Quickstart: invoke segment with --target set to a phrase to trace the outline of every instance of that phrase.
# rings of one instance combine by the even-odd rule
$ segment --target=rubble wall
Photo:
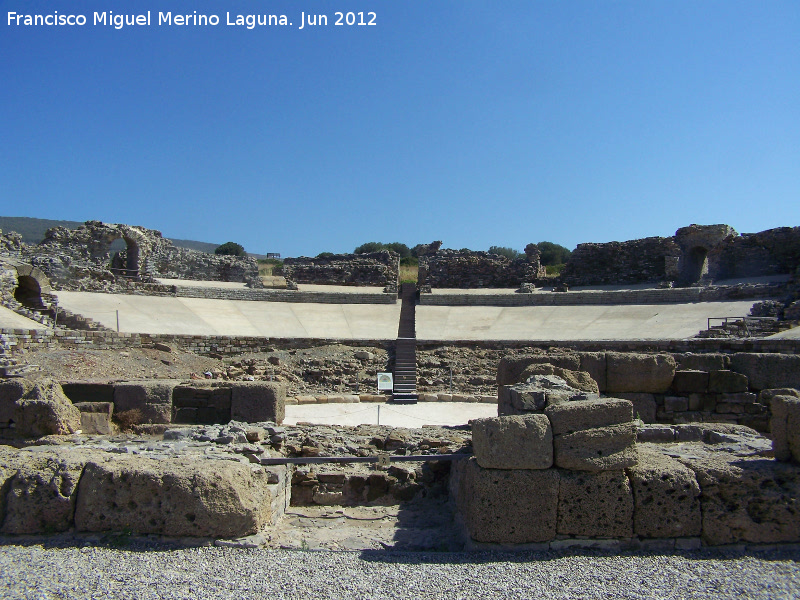
[[[668,238],[655,237],[619,242],[579,244],[562,272],[561,281],[570,286],[674,282],[685,285],[716,280],[774,275],[795,275],[800,265],[800,227],[783,227],[752,234],[738,234],[728,225],[693,225],[676,230],[676,235]]]
[[[673,279],[678,273],[668,272],[668,267],[677,262],[680,255],[680,248],[674,238],[652,237],[643,239],[621,242],[579,244],[572,253],[561,275],[562,281],[571,286],[616,284],[653,283]]]
[[[391,250],[364,254],[341,254],[314,258],[302,257],[285,259],[283,265],[283,274],[289,284],[300,284],[341,285],[383,287],[386,292],[397,293],[399,270],[399,255]]]
[[[504,256],[481,251],[459,250],[441,250],[419,257],[419,269],[418,288],[424,292],[429,292],[434,288],[457,288],[461,289],[488,288],[519,288],[521,284],[534,282],[544,275],[544,270],[540,263],[538,250],[534,248],[525,256],[512,260]]]

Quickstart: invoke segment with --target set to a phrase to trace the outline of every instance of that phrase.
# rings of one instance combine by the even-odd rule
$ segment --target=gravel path
[[[596,553],[439,554],[427,553],[354,553],[247,550],[210,547],[182,549],[130,546],[124,550],[101,547],[59,547],[34,544],[22,546],[7,540],[0,547],[0,598],[107,598],[276,599],[374,599],[405,598],[442,600],[476,598],[489,600],[511,598],[800,598],[800,551],[747,554],[709,551],[680,554],[611,555]]]

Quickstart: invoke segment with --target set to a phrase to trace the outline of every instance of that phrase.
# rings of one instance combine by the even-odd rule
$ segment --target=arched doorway
[[[124,241],[124,248],[114,253],[112,260],[112,270],[115,274],[127,277],[136,277],[139,275],[140,253],[140,247],[136,240],[131,237],[125,236],[120,236],[110,247],[112,251],[122,246]]]
[[[41,295],[41,287],[37,279],[29,275],[18,275],[18,284],[14,291],[14,296],[17,301],[25,307],[37,309],[44,308],[44,304]]]
[[[696,246],[689,250],[685,257],[685,263],[682,270],[682,279],[687,283],[695,283],[701,280],[704,276],[708,274],[708,249],[701,246]]]

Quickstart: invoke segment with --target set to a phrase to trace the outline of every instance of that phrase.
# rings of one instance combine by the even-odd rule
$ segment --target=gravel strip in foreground
[[[9,599],[90,598],[129,598],[144,599],[185,598],[194,600],[232,598],[306,599],[378,599],[411,598],[419,599],[604,598],[800,598],[800,550],[747,554],[739,552],[709,551],[668,554],[538,553],[467,553],[321,552],[248,550],[208,547],[176,549],[162,546],[131,544],[127,549],[25,544],[6,539],[0,546],[0,597]]]

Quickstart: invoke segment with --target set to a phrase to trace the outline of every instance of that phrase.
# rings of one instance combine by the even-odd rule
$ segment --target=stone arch
[[[14,298],[24,306],[37,309],[44,308],[45,304],[42,298],[42,293],[51,291],[49,279],[37,268],[27,264],[16,265],[17,277],[17,286],[14,290]]]
[[[115,273],[130,277],[138,277],[140,273],[143,255],[148,247],[146,240],[141,234],[132,228],[128,227],[120,227],[117,234],[112,241],[119,239],[125,242],[125,249],[115,253],[112,259],[112,269]]]
[[[688,283],[694,283],[700,281],[704,276],[708,275],[708,248],[701,246],[696,246],[686,251],[683,267],[681,271],[681,279]]]

